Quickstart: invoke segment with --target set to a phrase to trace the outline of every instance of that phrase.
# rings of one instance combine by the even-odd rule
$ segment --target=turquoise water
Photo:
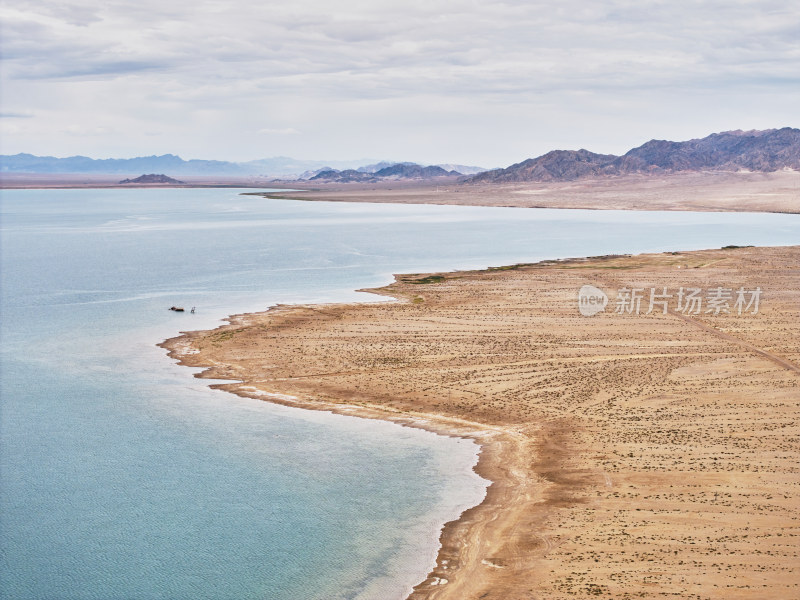
[[[211,390],[188,369],[175,366],[155,344],[179,331],[211,327],[227,314],[261,309],[278,302],[376,299],[352,290],[388,282],[391,273],[480,267],[558,257],[715,247],[731,244],[782,245],[800,242],[798,215],[622,212],[293,202],[239,195],[239,190],[31,190],[2,192],[2,242],[0,469],[0,594],[5,598],[402,599],[432,566],[440,526],[483,497],[485,483],[470,471],[478,456],[475,444],[385,423],[280,407]],[[198,307],[197,314],[167,312],[172,304]]]

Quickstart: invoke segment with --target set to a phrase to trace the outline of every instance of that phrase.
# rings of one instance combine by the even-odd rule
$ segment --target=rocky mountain
[[[800,169],[800,129],[788,128],[759,131],[732,131],[713,134],[704,138],[675,143],[659,140],[652,140],[626,153],[619,161],[619,166],[624,170],[637,172],[661,169],[670,171],[711,169],[718,170],[747,170],[768,172],[784,168]]]
[[[134,179],[125,179],[119,182],[119,184],[184,184],[185,182],[177,180],[163,174],[144,174]]]
[[[602,169],[618,158],[618,156],[598,154],[583,149],[576,151],[555,150],[537,158],[529,159],[506,168],[482,173],[469,180],[473,181],[510,182],[539,181],[543,182],[552,181],[567,181],[576,179],[596,176],[602,173]]]
[[[653,140],[629,151],[623,156],[595,154],[586,150],[570,151],[557,150],[513,165],[507,168],[484,172],[471,178],[469,182],[534,182],[565,181],[604,176],[616,176],[636,173],[653,174],[703,170],[736,171],[743,170],[769,172],[785,168],[800,169],[800,129],[787,128],[758,131],[732,131],[713,134],[703,138],[680,142]]]

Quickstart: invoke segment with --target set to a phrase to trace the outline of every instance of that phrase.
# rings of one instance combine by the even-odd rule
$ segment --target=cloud
[[[407,127],[439,129],[438,141],[452,135],[451,120],[488,132],[520,146],[546,129],[568,129],[585,118],[598,135],[619,139],[626,109],[635,125],[625,129],[622,147],[640,133],[640,121],[649,115],[654,129],[707,115],[709,128],[725,113],[733,126],[754,127],[753,120],[781,119],[798,95],[800,8],[787,2],[653,1],[605,0],[601,2],[521,0],[474,2],[469,0],[345,1],[297,0],[287,3],[204,0],[108,0],[27,0],[0,8],[3,24],[2,101],[9,114],[33,110],[42,135],[58,130],[49,119],[80,123],[99,119],[121,130],[132,128],[129,142],[143,130],[166,132],[158,139],[178,144],[202,131],[213,132],[217,149],[220,134],[237,138],[253,131],[252,122],[303,123],[303,134],[289,127],[255,130],[303,153],[323,147],[340,149],[357,140],[388,150],[349,150],[359,155],[393,155],[388,144],[415,143],[422,135]],[[727,94],[725,111],[699,104],[701,98]],[[444,141],[426,142],[426,149],[449,150]],[[674,106],[683,105],[695,115],[674,115]],[[391,132],[392,139],[381,142],[373,131]],[[390,130],[391,123],[405,122],[404,130]],[[232,139],[229,148],[242,148],[241,140]],[[451,156],[436,156],[437,161],[462,160]],[[463,149],[466,137],[453,146]],[[414,110],[413,119],[401,113]]]
[[[301,132],[294,128],[287,128],[277,129],[265,128],[258,131],[259,134],[270,135],[301,135]]]
[[[490,3],[485,5],[441,0],[405,4],[300,2],[289,7],[261,4],[174,1],[167,3],[144,0],[133,6],[120,3],[69,10],[54,1],[29,3],[29,10],[8,10],[5,49],[13,77],[69,77],[95,74],[125,76],[133,71],[165,69],[189,78],[199,66],[209,76],[219,78],[253,77],[285,86],[293,77],[338,76],[347,88],[354,77],[367,74],[379,79],[387,93],[406,90],[416,80],[418,90],[431,81],[445,82],[453,91],[478,79],[489,92],[500,79],[508,87],[516,81],[542,78],[540,87],[584,87],[588,81],[656,79],[670,85],[703,74],[724,72],[743,61],[757,62],[768,71],[795,46],[797,11],[771,2],[739,5],[704,3],[645,3],[637,5],[615,2],[591,4],[569,0],[555,5],[539,3]]]

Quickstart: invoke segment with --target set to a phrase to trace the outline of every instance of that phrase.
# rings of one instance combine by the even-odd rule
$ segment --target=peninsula
[[[437,565],[412,593],[413,599],[606,598],[786,599],[800,594],[796,570],[800,530],[797,454],[800,431],[800,246],[777,248],[745,248],[562,260],[468,272],[399,275],[391,285],[371,291],[398,299],[394,303],[280,306],[261,314],[238,315],[217,330],[184,334],[163,344],[182,364],[206,368],[201,377],[233,380],[216,386],[237,394],[309,408],[387,420],[475,439],[483,448],[477,471],[492,482],[484,502],[444,528]],[[757,306],[728,303],[719,311],[688,312],[677,303],[678,290],[712,289],[760,291]],[[588,284],[608,294],[608,306],[592,317],[578,311],[578,291]],[[650,311],[619,301],[627,288],[669,294],[669,300]]]

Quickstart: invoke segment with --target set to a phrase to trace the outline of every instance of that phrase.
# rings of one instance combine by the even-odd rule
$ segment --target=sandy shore
[[[798,570],[800,483],[800,246],[788,248],[752,248],[556,261],[485,271],[402,276],[375,292],[399,298],[399,303],[281,306],[264,313],[232,317],[230,324],[212,331],[187,333],[162,344],[185,365],[207,367],[201,376],[242,381],[218,386],[235,393],[301,406],[400,422],[449,434],[474,437],[484,448],[477,471],[492,482],[485,501],[445,527],[436,567],[411,595],[413,599],[702,598],[800,598]],[[677,291],[680,287],[717,288],[763,289],[758,313],[686,316],[673,310],[639,315],[614,313],[616,292],[623,287]],[[605,312],[586,318],[577,312],[577,291],[587,283],[607,291],[611,301]]]
[[[305,191],[282,194],[266,194],[270,197],[350,202],[375,202],[584,209],[730,211],[748,211],[800,213],[800,172],[781,171],[772,173],[750,173],[690,172],[659,176],[631,176],[552,183],[479,184],[460,183],[456,180],[419,182],[409,181],[384,181],[374,184],[320,184],[316,182],[293,182],[291,186]]]

